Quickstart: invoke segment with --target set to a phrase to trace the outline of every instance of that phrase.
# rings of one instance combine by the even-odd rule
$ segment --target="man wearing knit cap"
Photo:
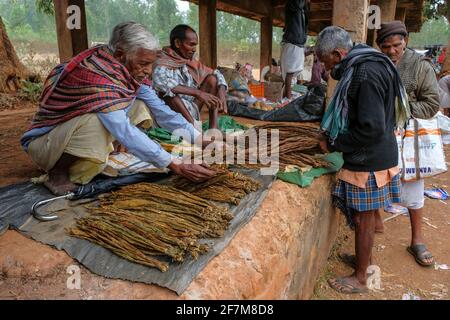
[[[396,65],[409,98],[409,104],[413,117],[423,119],[429,119],[435,116],[438,111],[440,106],[438,86],[437,80],[432,65],[422,56],[411,49],[407,48],[408,40],[408,33],[405,25],[399,21],[382,24],[377,34],[377,43],[383,53],[387,55],[395,65]],[[412,240],[408,250],[419,264],[423,266],[430,266],[434,265],[434,260],[433,256],[424,243],[421,227],[424,203],[424,179],[412,182],[402,182],[402,189],[401,193],[402,203],[409,209],[412,231]],[[381,216],[378,211],[377,218],[379,224],[381,224]]]

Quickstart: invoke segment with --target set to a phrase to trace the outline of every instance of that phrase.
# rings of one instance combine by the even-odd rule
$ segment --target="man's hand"
[[[182,176],[193,182],[198,183],[203,182],[212,178],[218,174],[214,171],[209,169],[206,165],[186,164],[174,161],[167,167],[178,175]]]
[[[321,150],[325,153],[329,153],[328,144],[326,139],[322,139],[320,142],[320,146]]]
[[[219,98],[213,95],[199,90],[197,95],[196,98],[198,99],[201,104],[205,104],[208,108],[209,109],[214,109],[219,108],[220,110],[221,101]]]
[[[117,153],[127,153],[128,151],[125,146],[124,146],[117,141],[114,141],[113,143],[114,151],[112,152]]]

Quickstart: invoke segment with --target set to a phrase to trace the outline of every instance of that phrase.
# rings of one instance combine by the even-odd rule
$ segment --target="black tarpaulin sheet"
[[[294,100],[284,107],[275,109],[270,111],[266,111],[252,108],[245,104],[241,104],[232,100],[228,102],[228,114],[234,116],[244,117],[262,121],[285,122],[310,122],[321,121],[324,113],[324,104],[326,93],[325,86],[312,86],[307,94]]]
[[[31,216],[31,207],[34,202],[53,197],[45,187],[26,183],[0,188],[0,221],[9,225],[26,236],[37,241],[65,251],[73,258],[92,272],[104,277],[158,285],[169,289],[181,295],[200,272],[205,268],[209,261],[222,252],[241,228],[253,218],[276,177],[270,176],[261,176],[258,170],[239,170],[242,172],[260,181],[262,185],[261,189],[245,197],[238,206],[231,206],[230,211],[235,216],[224,236],[218,239],[208,239],[204,241],[210,245],[209,252],[200,256],[197,261],[189,256],[183,264],[171,263],[168,271],[163,273],[156,269],[130,262],[121,258],[110,251],[88,241],[68,236],[66,230],[74,226],[77,219],[88,215],[84,205],[87,200],[70,201],[66,200],[59,200],[44,207],[39,211],[55,213],[59,216],[58,220],[50,222],[39,222]],[[131,180],[127,177],[120,180],[114,179],[105,180],[104,185],[111,187],[144,181],[152,181],[159,180],[159,183],[169,183],[169,178],[161,179],[161,177],[148,179],[139,174],[138,179]]]

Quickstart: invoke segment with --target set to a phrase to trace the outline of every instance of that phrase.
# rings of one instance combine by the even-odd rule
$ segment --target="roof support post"
[[[199,0],[199,22],[200,60],[206,65],[212,68],[217,68],[217,37],[216,14],[216,10],[217,0]]]
[[[66,62],[79,53],[87,49],[88,47],[87,25],[86,21],[85,0],[53,0],[55,11],[55,17],[56,23],[58,44],[60,60],[62,62]]]
[[[264,17],[261,21],[260,44],[260,72],[266,66],[271,64],[272,57],[273,43],[273,16],[271,15],[268,17]]]

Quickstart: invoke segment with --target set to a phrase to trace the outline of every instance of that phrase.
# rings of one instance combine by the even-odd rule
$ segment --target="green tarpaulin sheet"
[[[147,132],[148,136],[154,140],[165,143],[170,144],[178,144],[183,140],[180,138],[172,137],[171,132],[163,128],[153,128]],[[218,121],[218,126],[220,131],[228,133],[232,133],[236,131],[240,131],[245,130],[249,128],[243,125],[242,125],[235,121],[232,117],[226,116],[221,116]],[[205,121],[202,126],[202,131],[207,131],[209,128],[209,121]]]
[[[249,128],[235,121],[232,117],[228,116],[221,116],[218,121],[218,127],[220,131],[228,133],[232,133],[236,131],[240,131],[244,130],[244,131],[248,129]],[[209,121],[205,121],[202,126],[203,131],[207,131],[209,128]]]
[[[181,143],[182,140],[183,139],[175,136],[172,137],[172,136],[171,132],[165,129],[161,128],[156,128],[149,130],[147,133],[150,138],[154,140],[156,140],[160,142],[169,144],[173,144],[177,145],[177,144]]]
[[[324,158],[332,165],[327,168],[316,168],[311,170],[307,172],[302,172],[299,170],[291,172],[279,172],[277,176],[280,180],[290,183],[296,184],[303,188],[308,187],[313,183],[313,180],[323,175],[338,172],[342,168],[344,161],[341,153],[331,153]]]

